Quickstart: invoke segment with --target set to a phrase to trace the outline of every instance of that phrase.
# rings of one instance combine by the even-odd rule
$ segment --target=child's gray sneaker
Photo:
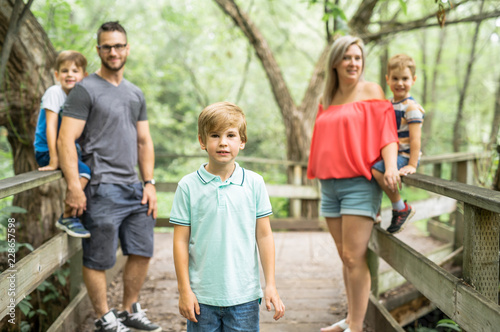
[[[125,310],[118,313],[118,318],[122,324],[134,331],[140,332],[144,331],[151,332],[161,332],[162,328],[155,324],[150,321],[145,314],[146,310],[142,310],[140,304],[137,302],[132,304],[131,308],[132,310],[132,314]]]
[[[127,327],[123,325],[117,317],[117,312],[114,308],[97,320],[95,320],[95,327],[94,332],[132,332]]]

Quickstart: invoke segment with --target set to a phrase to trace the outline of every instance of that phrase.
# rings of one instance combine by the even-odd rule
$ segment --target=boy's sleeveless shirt
[[[404,156],[408,158],[410,157],[410,141],[409,124],[420,123],[418,124],[422,125],[425,112],[421,105],[416,102],[414,98],[411,96],[400,101],[396,102],[391,101],[395,112],[398,136],[399,140],[399,154]],[[415,108],[408,110],[410,105],[416,106]]]
[[[381,159],[381,149],[390,143],[398,142],[395,115],[392,105],[389,101],[381,100],[365,100],[339,105],[331,105],[325,110],[320,103],[315,125],[311,145],[307,175],[309,179],[353,178],[363,176],[369,180],[372,178],[371,167],[375,162]]]

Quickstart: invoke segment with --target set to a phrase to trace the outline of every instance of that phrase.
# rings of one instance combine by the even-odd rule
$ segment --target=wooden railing
[[[444,180],[421,174],[416,174],[402,178],[404,183],[455,199],[464,203],[464,224],[466,230],[463,234],[464,258],[464,280],[458,279],[377,226],[372,235],[369,247],[409,281],[423,294],[436,304],[441,310],[468,331],[496,331],[500,325],[500,308],[497,304],[498,300],[500,204],[500,193],[454,181]],[[16,305],[47,278],[55,270],[71,258],[71,282],[73,301],[48,331],[73,331],[83,317],[79,317],[79,308],[87,299],[86,292],[81,286],[81,241],[60,233],[25,257],[0,275],[0,320],[7,315],[10,299],[7,295],[9,286],[11,271],[16,271],[16,292],[14,301]],[[60,171],[46,172],[33,171],[0,181],[0,199],[61,178]],[[420,164],[434,164],[433,173],[440,173],[442,163],[451,162],[453,166],[455,177],[464,182],[471,179],[469,166],[481,158],[484,154],[452,154],[445,157],[424,158]],[[268,185],[270,196],[287,197],[291,199],[319,199],[319,192],[317,186],[301,186],[298,181],[293,185]],[[379,304],[376,297],[372,296],[371,301],[377,312],[370,311],[368,316],[373,315],[373,324],[378,324],[377,331],[402,331],[388,314],[384,307]],[[176,183],[160,184],[156,185],[158,191],[174,192]],[[296,164],[297,179],[302,177],[303,164]],[[282,161],[260,160],[266,163],[284,164]],[[113,273],[120,268],[123,260],[119,260]],[[286,161],[287,166],[294,164]],[[251,163],[257,160],[246,160]]]

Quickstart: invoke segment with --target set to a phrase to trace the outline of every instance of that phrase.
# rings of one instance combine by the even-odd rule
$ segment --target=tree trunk
[[[441,57],[445,42],[446,36],[447,27],[446,26],[441,29],[440,33],[439,44],[436,54],[432,76],[431,82],[430,97],[430,103],[431,107],[428,109],[426,111],[425,117],[422,129],[422,150],[425,151],[427,144],[432,136],[432,123],[434,112],[436,112],[438,91],[437,83],[438,81],[439,68],[441,61]]]
[[[497,144],[500,144],[499,140],[498,142],[500,123],[500,77],[499,75],[498,82],[497,91],[495,101],[494,114],[492,124],[489,141],[488,143],[487,150],[490,151],[493,147],[494,149]]]
[[[4,83],[0,91],[0,125],[5,126],[8,132],[8,140],[12,148],[14,164],[14,173],[19,174],[35,170],[37,166],[34,156],[33,140],[40,104],[41,97],[47,88],[54,84],[52,66],[56,57],[56,53],[43,29],[29,11],[15,38],[7,65]],[[14,196],[13,205],[20,206],[26,209],[28,213],[15,216],[18,223],[17,241],[30,243],[37,247],[55,233],[54,221],[59,217],[62,210],[63,180]],[[12,0],[3,0],[0,9],[0,42],[3,47],[14,5]]]
[[[459,152],[461,146],[464,140],[465,135],[463,125],[463,112],[464,106],[467,89],[468,88],[473,65],[475,61],[476,52],[476,48],[480,27],[482,21],[478,21],[476,25],[473,38],[471,51],[468,63],[463,85],[460,94],[458,108],[456,117],[454,125],[453,136],[453,152]],[[480,14],[482,13],[482,9],[484,4],[484,0],[480,4]]]

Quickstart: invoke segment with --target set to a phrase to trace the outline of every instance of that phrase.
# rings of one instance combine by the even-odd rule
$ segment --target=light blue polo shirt
[[[235,169],[230,178],[222,183],[220,177],[207,172],[204,163],[197,171],[186,176],[179,182],[175,195],[169,222],[179,225],[191,227],[189,247],[189,273],[191,287],[199,303],[216,306],[233,306],[261,298],[263,294],[260,283],[258,252],[256,237],[256,225],[257,219],[271,215],[272,209],[263,178],[256,173],[242,168],[236,163]]]

